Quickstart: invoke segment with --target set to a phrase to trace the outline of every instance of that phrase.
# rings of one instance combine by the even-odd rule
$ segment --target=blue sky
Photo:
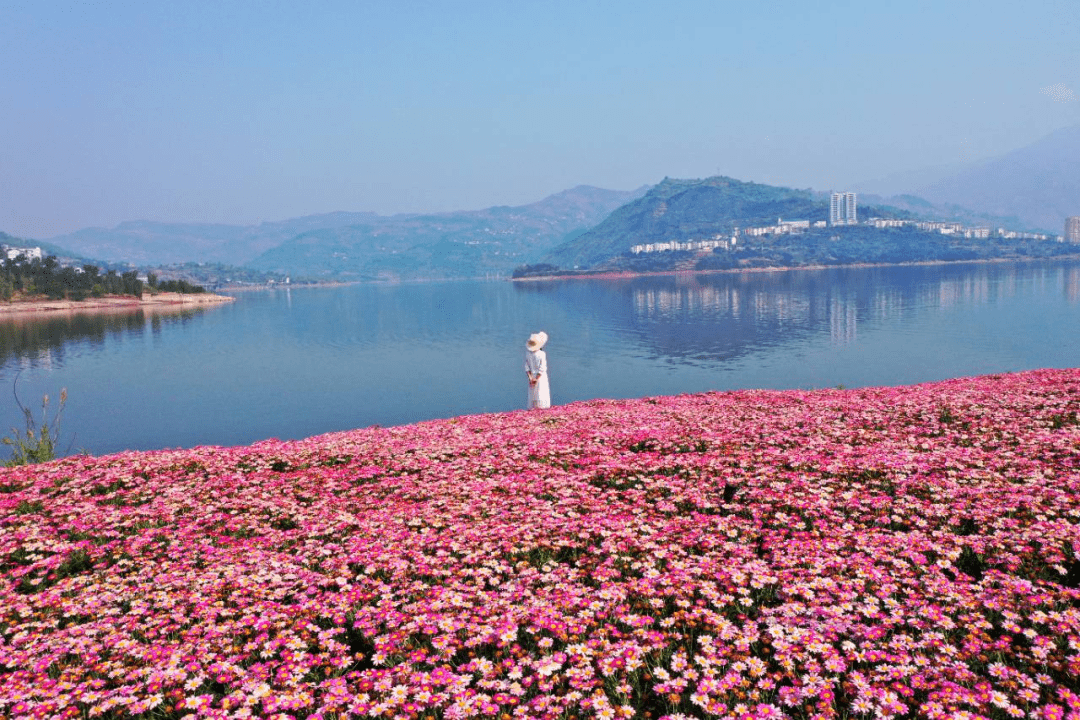
[[[247,224],[331,211],[420,212],[525,204],[580,184],[627,190],[664,179],[728,175],[741,179],[826,191],[899,172],[990,157],[1024,146],[1080,118],[1080,10],[1074,0],[810,3],[784,0],[662,2],[562,0],[540,2],[328,1],[67,2],[0,0],[0,231],[39,240],[88,226],[112,226],[126,219]]]

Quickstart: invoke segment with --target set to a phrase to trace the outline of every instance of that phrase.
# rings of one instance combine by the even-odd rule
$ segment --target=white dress
[[[543,350],[527,351],[525,362],[525,368],[530,377],[539,376],[537,382],[529,385],[528,396],[528,409],[543,408],[550,408],[550,391],[547,370],[546,355]]]

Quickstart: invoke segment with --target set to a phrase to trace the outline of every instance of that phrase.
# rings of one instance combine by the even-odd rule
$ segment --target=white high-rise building
[[[831,194],[830,205],[830,217],[829,224],[833,226],[842,225],[852,225],[857,224],[857,202],[856,193],[852,192],[840,193],[835,192]]]
[[[1065,224],[1065,242],[1080,244],[1080,216],[1067,217]]]

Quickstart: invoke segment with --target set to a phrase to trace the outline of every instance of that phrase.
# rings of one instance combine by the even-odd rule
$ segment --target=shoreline
[[[510,278],[511,282],[551,281],[566,280],[621,280],[642,277],[704,275],[719,274],[768,273],[808,270],[821,270],[854,268],[859,269],[885,267],[907,267],[949,265],[1007,263],[1005,262],[1026,263],[1068,260],[1075,261],[1080,259],[1080,253],[1040,258],[994,258],[959,260],[933,260],[890,263],[855,263],[831,265],[820,265],[772,266],[759,267],[649,271],[637,272],[633,271],[587,272],[573,273],[562,275],[542,275],[514,278]]]
[[[310,288],[342,287],[354,284],[360,281],[319,281],[308,283],[286,283],[264,284],[228,284],[215,287],[215,292],[244,292],[288,290]]]
[[[154,294],[144,293],[140,299],[130,296],[109,296],[78,301],[72,300],[58,300],[36,299],[9,301],[0,304],[0,317],[27,314],[77,312],[87,311],[96,312],[121,310],[186,308],[215,305],[236,301],[233,297],[208,293],[204,294],[188,294],[172,292]]]

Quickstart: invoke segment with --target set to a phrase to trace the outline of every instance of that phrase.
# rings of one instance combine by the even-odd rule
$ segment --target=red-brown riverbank
[[[102,312],[122,310],[142,309],[149,310],[186,308],[219,304],[234,301],[234,297],[211,294],[187,294],[171,292],[164,292],[155,294],[144,293],[140,299],[130,296],[109,296],[78,301],[72,300],[54,300],[39,298],[21,299],[0,303],[0,317],[14,314],[66,312]]]

